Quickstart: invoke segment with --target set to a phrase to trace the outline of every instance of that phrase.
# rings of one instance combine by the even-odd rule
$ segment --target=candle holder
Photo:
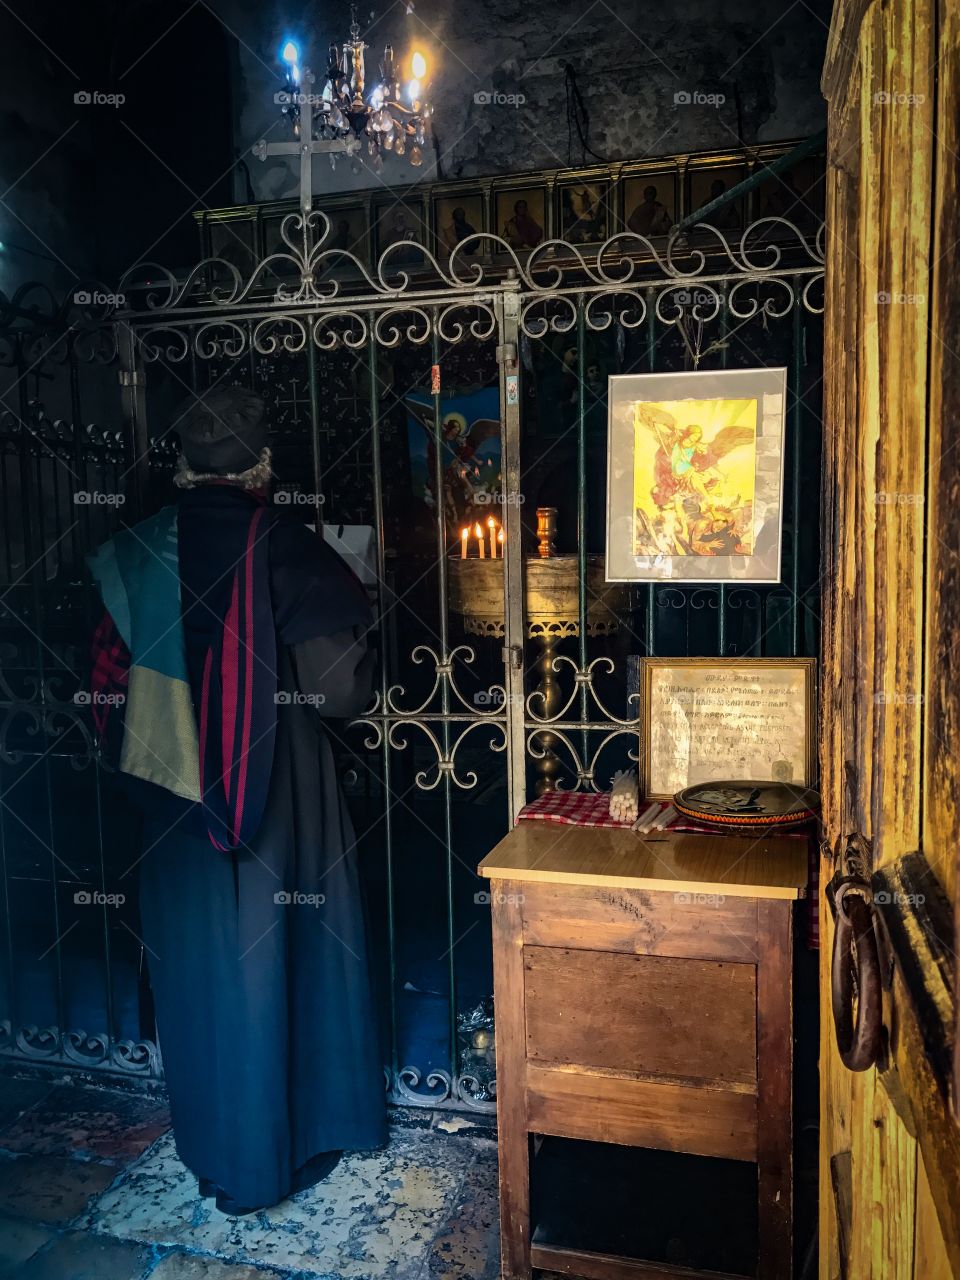
[[[537,521],[538,553],[541,558],[548,558],[557,556],[554,541],[556,530],[556,523],[557,509],[553,507],[542,507],[537,509]]]
[[[556,508],[538,508],[538,554],[524,559],[525,637],[536,641],[541,651],[536,665],[539,677],[532,706],[538,719],[550,720],[562,706],[562,693],[554,666],[559,641],[580,635],[578,556],[554,554],[553,548],[556,528]],[[462,616],[467,634],[497,638],[505,635],[504,560],[474,557],[450,560],[450,606]],[[606,582],[604,556],[590,555],[586,564],[586,631],[589,636],[610,635],[619,629],[621,618],[629,609],[629,584]],[[537,762],[536,795],[555,789],[562,766],[555,750],[559,739],[546,729],[536,735],[544,754]]]

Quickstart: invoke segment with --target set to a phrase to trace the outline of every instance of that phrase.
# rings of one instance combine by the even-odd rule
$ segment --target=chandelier
[[[305,144],[323,143],[335,166],[337,152],[346,153],[356,162],[365,154],[373,169],[381,169],[385,152],[404,158],[414,167],[420,167],[432,109],[422,96],[428,61],[420,50],[412,50],[407,68],[397,61],[392,45],[386,45],[377,83],[367,91],[364,50],[368,47],[362,39],[355,6],[351,6],[350,38],[341,47],[331,43],[324,82],[319,92],[315,92],[315,75],[300,65],[300,50],[294,40],[285,41],[280,55],[286,69],[286,90],[274,96],[290,122],[295,139]]]

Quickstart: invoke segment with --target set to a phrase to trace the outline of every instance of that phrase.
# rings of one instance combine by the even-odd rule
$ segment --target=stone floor
[[[496,1148],[491,1128],[471,1119],[415,1109],[393,1112],[390,1143],[381,1153],[347,1155],[329,1180],[266,1211],[244,1218],[227,1217],[198,1195],[196,1182],[176,1156],[163,1099],[65,1082],[0,1078],[0,1280],[308,1280],[492,1280],[499,1275]]]

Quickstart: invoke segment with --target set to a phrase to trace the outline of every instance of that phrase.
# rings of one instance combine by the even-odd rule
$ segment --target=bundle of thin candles
[[[613,776],[609,802],[610,817],[617,821],[634,823],[639,811],[639,793],[637,776],[635,772],[620,771]]]

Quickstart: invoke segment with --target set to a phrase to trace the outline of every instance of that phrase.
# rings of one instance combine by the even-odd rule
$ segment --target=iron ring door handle
[[[850,1071],[865,1071],[876,1063],[882,1047],[882,999],[881,972],[871,905],[868,900],[869,886],[847,881],[836,893],[836,920],[831,969],[831,998],[837,1046],[842,1062]],[[856,995],[856,1012],[852,1009]]]

